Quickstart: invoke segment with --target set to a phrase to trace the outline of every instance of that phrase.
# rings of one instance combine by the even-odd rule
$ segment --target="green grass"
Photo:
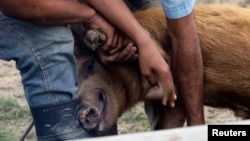
[[[27,126],[24,120],[27,120],[30,116],[30,112],[28,107],[26,106],[23,107],[18,104],[14,99],[8,99],[0,98],[0,126],[0,141],[15,141],[19,138],[21,137],[20,128],[25,127]]]
[[[18,139],[16,137],[12,135],[11,131],[1,130],[0,133],[0,141],[15,141]]]
[[[118,125],[119,133],[122,134],[138,132],[149,131],[150,129],[150,125],[147,117],[144,112],[143,105],[144,104],[138,104],[138,105],[134,107],[130,110],[124,113],[121,118],[118,119]]]
[[[30,116],[30,112],[28,108],[29,107],[22,107],[15,102],[14,100],[8,99],[2,99],[4,98],[0,99],[0,110],[1,114],[0,116],[0,120],[7,120],[22,119],[26,118]]]

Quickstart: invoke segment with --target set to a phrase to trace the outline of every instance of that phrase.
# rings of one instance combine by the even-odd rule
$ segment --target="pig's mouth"
[[[97,102],[95,104],[87,105],[83,105],[81,108],[79,116],[79,120],[82,125],[83,128],[87,130],[93,131],[98,135],[104,134],[101,128],[102,126],[102,119],[103,119],[106,100],[106,95],[104,91],[105,90],[99,89],[98,88],[98,92],[96,98],[97,98]]]

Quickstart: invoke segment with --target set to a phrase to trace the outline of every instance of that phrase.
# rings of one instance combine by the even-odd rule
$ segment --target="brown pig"
[[[153,129],[163,129],[183,126],[185,118],[182,111],[180,97],[176,102],[176,108],[165,107],[161,105],[161,100],[159,97],[162,93],[162,87],[152,88],[141,74],[139,68],[137,60],[134,62],[122,63],[102,64],[98,57],[97,53],[98,49],[92,50],[85,47],[82,40],[84,35],[80,34],[82,25],[78,25],[72,29],[76,39],[76,54],[78,62],[79,72],[79,100],[82,106],[79,120],[81,121],[84,128],[95,131],[99,134],[104,134],[116,125],[117,119],[127,110],[140,101],[146,101],[146,111]],[[211,5],[201,5],[195,7],[195,12],[198,31],[203,57],[205,74],[204,83],[204,104],[215,107],[225,107],[230,108],[235,111],[238,115],[247,118],[249,117],[250,103],[250,10],[243,8],[233,6]],[[142,26],[149,31],[154,39],[159,43],[159,50],[171,67],[171,51],[170,40],[167,33],[167,25],[162,8],[150,8],[152,9],[134,12],[135,16]],[[100,33],[86,36],[92,36],[89,40],[94,42],[100,38]],[[95,34],[95,31],[90,32]],[[155,94],[156,98],[153,97]]]

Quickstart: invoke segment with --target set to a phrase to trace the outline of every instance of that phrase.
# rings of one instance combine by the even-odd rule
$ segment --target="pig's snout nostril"
[[[106,98],[104,90],[101,89],[99,93],[98,98],[99,107],[98,107],[101,112],[104,110]]]
[[[86,129],[90,130],[95,128],[99,123],[100,115],[97,109],[93,107],[89,107],[85,108],[82,108],[80,112],[79,119],[79,120],[82,125],[84,129]]]
[[[98,98],[99,102],[104,102],[105,100],[105,93],[102,89],[99,93],[99,94]]]

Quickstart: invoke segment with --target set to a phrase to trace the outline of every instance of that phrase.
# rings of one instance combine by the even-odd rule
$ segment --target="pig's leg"
[[[149,120],[151,124],[152,129],[156,130],[159,129],[164,129],[178,127],[184,126],[183,125],[185,118],[184,112],[183,110],[182,103],[178,102],[180,101],[178,99],[175,104],[176,104],[174,108],[168,107],[169,106],[164,106],[161,104],[163,96],[164,96],[164,91],[162,86],[160,82],[159,82],[157,87],[151,87],[145,95],[145,110],[148,116]],[[147,81],[143,81],[144,87],[145,90],[149,85]]]
[[[88,47],[89,49],[93,51],[97,49],[102,46],[106,42],[106,38],[105,34],[98,31],[99,30],[91,29],[87,29],[84,24],[72,24],[70,27],[74,36],[76,44],[80,47],[84,45]]]
[[[102,136],[116,135],[118,134],[117,123],[112,127],[112,128],[103,135]]]
[[[96,30],[92,29],[88,30],[87,30],[84,37],[84,44],[89,48],[94,51],[103,45],[104,45],[105,41],[106,43],[106,38],[105,34]]]
[[[175,107],[173,108],[166,106],[164,106],[160,103],[162,102],[155,102],[157,101],[152,102],[146,101],[145,104],[145,110],[150,122],[152,130],[167,129],[172,128],[183,127],[185,122],[185,117],[183,109],[181,102],[177,101]]]
[[[159,122],[159,129],[166,129],[179,127],[183,127],[185,122],[185,114],[183,106],[181,102],[180,101],[176,101],[176,104],[174,108],[167,106],[162,107],[159,111],[160,111]]]
[[[146,79],[143,79],[142,81],[144,92],[145,93],[144,100],[149,101],[162,101],[162,100],[164,96],[164,90],[161,83],[159,82],[161,81],[159,81],[157,86],[153,86],[153,87],[150,85]]]

